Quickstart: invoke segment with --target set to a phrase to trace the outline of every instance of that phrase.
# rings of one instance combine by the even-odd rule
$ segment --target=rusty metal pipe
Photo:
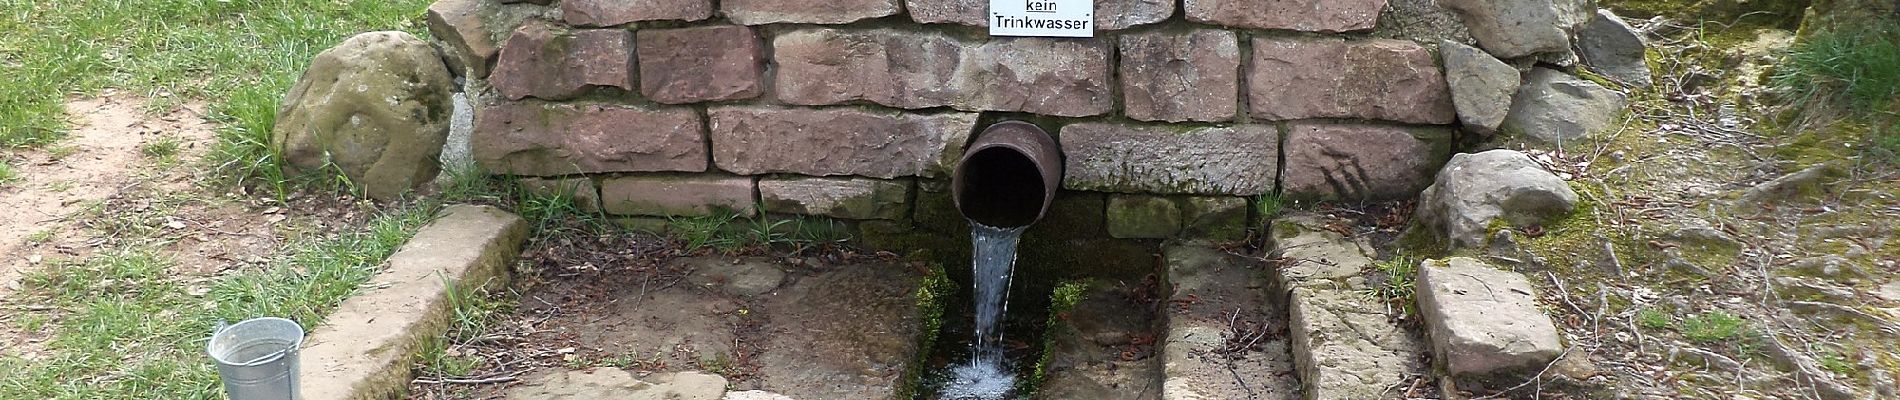
[[[956,164],[952,177],[953,202],[963,215],[976,223],[999,228],[1019,227],[1033,224],[1045,215],[1062,180],[1062,161],[1059,147],[1053,138],[1034,124],[1017,121],[1005,121],[990,126],[980,133]]]

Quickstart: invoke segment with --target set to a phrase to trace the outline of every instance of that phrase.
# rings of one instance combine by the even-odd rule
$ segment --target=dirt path
[[[93,202],[107,199],[118,193],[151,164],[141,152],[142,145],[168,140],[176,143],[178,160],[194,160],[202,149],[208,147],[214,135],[211,124],[203,119],[202,105],[189,105],[155,118],[142,110],[146,102],[138,97],[108,94],[103,97],[70,101],[65,106],[73,128],[65,140],[45,148],[14,155],[19,180],[0,188],[0,242],[0,298],[20,288],[19,278],[41,260],[37,252],[20,251],[34,242],[44,240],[58,230],[72,228],[59,223]]]

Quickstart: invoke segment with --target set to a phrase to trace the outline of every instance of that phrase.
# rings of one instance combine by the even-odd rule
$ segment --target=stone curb
[[[447,327],[451,285],[462,286],[461,292],[473,289],[461,283],[472,282],[485,287],[499,287],[509,278],[507,271],[528,233],[527,223],[517,216],[490,206],[453,205],[446,208],[387,261],[383,270],[371,280],[388,285],[364,291],[346,300],[307,337],[301,356],[301,398],[311,400],[373,399],[393,398],[407,388],[415,354],[423,341],[443,335]]]

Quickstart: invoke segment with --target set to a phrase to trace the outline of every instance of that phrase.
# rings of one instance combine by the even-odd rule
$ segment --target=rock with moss
[[[1569,37],[1574,27],[1588,20],[1591,10],[1589,1],[1581,0],[1442,0],[1441,4],[1457,13],[1483,49],[1501,58],[1516,58],[1542,54],[1567,52],[1570,47]]]
[[[1552,69],[1537,67],[1526,74],[1525,83],[1518,88],[1510,110],[1500,126],[1501,131],[1519,134],[1538,142],[1553,144],[1561,144],[1587,138],[1590,134],[1610,128],[1623,111],[1627,102],[1623,94],[1606,88],[1596,83]]]
[[[1521,79],[1519,71],[1509,65],[1478,49],[1451,41],[1441,41],[1440,51],[1458,120],[1466,130],[1483,135],[1489,135],[1495,132],[1506,117]]]
[[[1578,196],[1564,181],[1521,152],[1509,150],[1493,150],[1485,152],[1455,155],[1438,174],[1434,183],[1421,194],[1417,214],[1419,228],[1443,236],[1452,248],[1482,248],[1488,228],[1499,222],[1514,227],[1538,226],[1569,213],[1576,207]]]
[[[366,195],[379,200],[393,200],[415,186],[431,181],[440,170],[439,157],[450,131],[453,79],[442,58],[429,43],[401,31],[361,33],[317,55],[279,107],[270,146],[292,167],[307,170],[339,171]]]
[[[1581,27],[1577,34],[1577,46],[1585,63],[1600,74],[1617,82],[1636,87],[1647,87],[1651,85],[1651,76],[1645,59],[1646,43],[1641,34],[1608,9],[1599,9],[1592,20]]]
[[[1111,237],[1129,239],[1160,239],[1173,237],[1182,228],[1182,210],[1173,200],[1164,197],[1132,195],[1111,195],[1108,200],[1107,226]]]

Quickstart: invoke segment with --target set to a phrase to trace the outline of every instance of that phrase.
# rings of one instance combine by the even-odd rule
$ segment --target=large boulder
[[[1441,0],[1440,4],[1456,12],[1469,28],[1472,36],[1478,40],[1480,47],[1500,58],[1515,58],[1548,53],[1568,53],[1570,46],[1569,36],[1574,27],[1590,19],[1589,0]]]
[[[1451,41],[1440,41],[1440,51],[1452,99],[1459,121],[1467,131],[1484,135],[1493,134],[1503,122],[1509,110],[1521,79],[1520,73],[1513,67],[1478,49]]]
[[[270,145],[293,167],[311,171],[333,169],[340,172],[372,199],[390,200],[415,186],[432,180],[440,170],[439,157],[448,135],[452,111],[452,77],[442,58],[429,43],[404,32],[370,32],[354,36],[335,47],[319,53],[279,107]]]
[[[1590,134],[1610,127],[1627,105],[1623,94],[1556,70],[1538,67],[1531,70],[1527,75],[1526,82],[1518,89],[1509,112],[1500,126],[1501,130],[1520,134],[1530,139],[1546,143],[1560,144],[1585,138]]]
[[[1494,221],[1501,221],[1515,227],[1535,226],[1569,213],[1574,209],[1578,196],[1565,182],[1522,153],[1510,150],[1492,150],[1484,152],[1454,155],[1438,174],[1434,183],[1422,193],[1417,212],[1419,227],[1446,238],[1452,247],[1476,248],[1483,244],[1487,230]]]
[[[1577,46],[1585,64],[1604,76],[1623,84],[1638,87],[1649,87],[1652,81],[1645,57],[1646,44],[1641,34],[1608,9],[1599,9],[1592,20],[1580,28],[1577,34]]]
[[[1455,257],[1450,259],[1425,261],[1418,270],[1415,290],[1420,314],[1427,328],[1435,359],[1447,374],[1460,377],[1493,378],[1535,371],[1556,359],[1563,352],[1558,331],[1549,317],[1539,308],[1535,290],[1523,274],[1493,268],[1474,258]]]

